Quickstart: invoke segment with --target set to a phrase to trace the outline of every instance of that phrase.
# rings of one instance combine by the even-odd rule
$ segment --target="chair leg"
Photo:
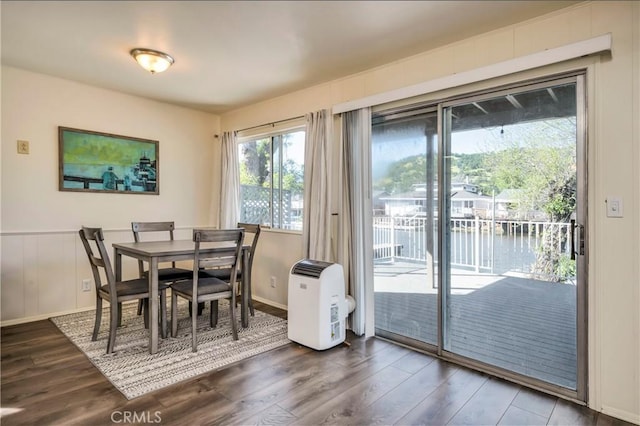
[[[250,273],[248,277],[249,279],[249,283],[247,291],[248,300],[248,304],[251,316],[255,316],[254,308],[253,305],[252,300],[251,281],[251,275]]]
[[[199,316],[202,314],[205,305],[204,302],[200,302],[202,303],[198,303],[197,315]],[[189,307],[190,317],[192,313],[192,303],[190,300],[189,305]]]
[[[142,314],[143,308],[143,304],[142,299],[138,301],[137,315],[140,316]]]
[[[210,301],[210,324],[211,328],[215,328],[217,326],[218,318],[218,300],[214,300]]]
[[[110,307],[110,326],[109,333],[107,350],[107,354],[112,353],[114,349],[115,343],[116,332],[119,320],[119,308],[118,308],[121,304],[112,305]]]
[[[248,301],[248,305],[250,312],[251,317],[252,316],[256,316],[255,315],[254,307],[252,302],[251,281],[251,275],[248,276],[249,281],[249,285],[247,291]],[[240,303],[242,299],[241,297],[237,297],[236,302],[236,306]],[[242,296],[242,292],[240,290],[236,292],[237,296]],[[242,281],[241,280],[238,284],[238,288],[242,287],[241,283]]]
[[[229,300],[230,310],[230,319],[232,328],[233,340],[238,340],[237,325],[236,317],[235,312],[235,301],[233,300]]]
[[[101,322],[102,312],[102,298],[98,295],[96,302],[96,312],[95,319],[94,328],[91,341],[96,341],[100,326]]]
[[[149,328],[149,300],[148,298],[146,299],[142,299],[143,303],[143,314],[145,330]]]
[[[160,325],[162,339],[167,339],[167,318],[166,295],[166,290],[162,290],[160,293],[160,304],[161,302],[160,311],[161,309],[160,315],[161,327]]]
[[[171,336],[176,338],[177,334],[177,295],[172,290],[171,303]]]
[[[198,307],[196,303],[195,303],[193,304],[192,305],[192,315],[191,319],[192,325],[192,350],[193,352],[197,352],[197,338],[196,334],[197,324],[197,313],[195,312]]]
[[[118,303],[118,321],[117,326],[120,327],[121,327],[122,323],[122,303]]]

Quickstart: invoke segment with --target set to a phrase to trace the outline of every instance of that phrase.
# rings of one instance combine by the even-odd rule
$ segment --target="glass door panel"
[[[436,266],[437,252],[436,212],[437,208],[437,152],[438,140],[437,111],[432,108],[419,110],[374,115],[372,119],[373,247],[375,311],[376,334],[400,340],[408,340],[418,344],[438,345],[438,299]]]
[[[578,189],[578,118],[575,78],[552,86],[536,86],[461,101],[444,107],[443,205],[447,222],[442,232],[446,269],[443,281],[443,349],[457,355],[572,390],[577,390],[577,296],[578,278],[576,261],[572,252],[573,224],[582,202]]]

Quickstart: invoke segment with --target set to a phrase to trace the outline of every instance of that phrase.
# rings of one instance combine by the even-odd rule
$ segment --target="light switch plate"
[[[607,207],[607,217],[618,218],[623,217],[623,203],[621,197],[608,197],[606,201]]]
[[[17,143],[17,152],[20,154],[29,154],[29,142],[24,140],[18,140]]]

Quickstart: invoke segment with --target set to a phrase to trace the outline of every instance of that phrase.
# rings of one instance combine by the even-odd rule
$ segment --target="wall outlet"
[[[272,288],[276,288],[276,278],[275,276],[271,276],[270,280],[270,284]]]
[[[18,154],[29,154],[29,141],[23,140],[18,140],[17,143],[17,150]]]
[[[87,292],[91,291],[91,283],[92,283],[91,279],[83,279],[82,282],[82,290],[83,292]]]

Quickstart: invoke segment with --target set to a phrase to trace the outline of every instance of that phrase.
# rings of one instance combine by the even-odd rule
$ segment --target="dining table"
[[[168,240],[166,241],[153,241],[113,243],[116,281],[122,281],[122,257],[126,256],[147,262],[149,266],[148,280],[149,286],[149,350],[152,355],[158,351],[158,315],[159,303],[158,280],[158,264],[166,262],[194,260],[195,244],[192,240]],[[206,254],[213,254],[218,255],[233,254],[237,246],[230,242],[209,242],[200,244],[200,252]],[[241,319],[242,327],[248,327],[249,320],[248,309],[250,292],[247,287],[250,285],[249,274],[242,274],[241,285]],[[247,272],[249,263],[249,253],[251,246],[243,244],[241,252],[241,269]],[[161,326],[163,331],[162,335],[167,336],[167,325],[165,321]]]

